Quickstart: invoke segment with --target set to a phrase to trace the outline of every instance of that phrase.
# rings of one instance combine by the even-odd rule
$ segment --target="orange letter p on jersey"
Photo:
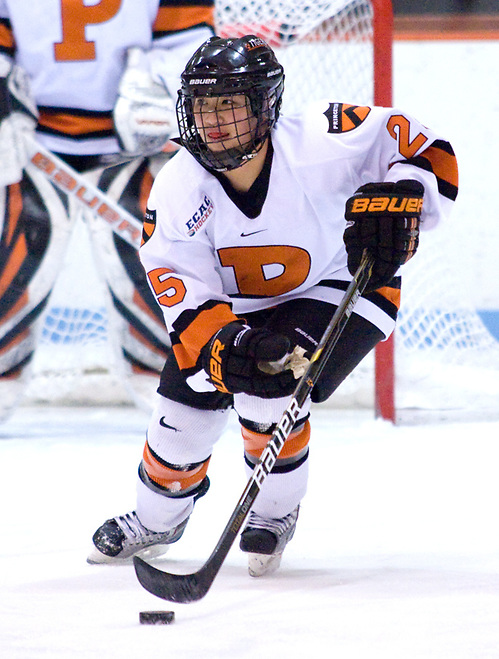
[[[248,296],[270,297],[288,293],[303,284],[310,271],[310,256],[306,250],[295,246],[276,245],[270,246],[229,247],[218,250],[219,256],[222,266],[233,268],[236,281],[240,294]],[[280,274],[267,275],[266,270],[273,266],[279,266]]]
[[[123,0],[101,0],[96,4],[88,6],[84,4],[84,0],[61,0],[62,41],[54,44],[55,61],[75,61],[92,60],[96,59],[95,43],[86,39],[85,30],[86,26],[103,23],[114,17],[118,13]]]

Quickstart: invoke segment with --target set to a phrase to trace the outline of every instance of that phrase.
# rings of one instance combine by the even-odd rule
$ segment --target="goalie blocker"
[[[360,187],[354,195],[347,200],[345,215],[348,224],[344,234],[344,240],[348,256],[348,270],[353,276],[360,263],[365,248],[376,258],[367,289],[367,292],[386,286],[396,274],[400,266],[415,255],[419,242],[419,225],[423,205],[424,187],[420,182],[413,180],[403,180],[396,182],[369,183]]]

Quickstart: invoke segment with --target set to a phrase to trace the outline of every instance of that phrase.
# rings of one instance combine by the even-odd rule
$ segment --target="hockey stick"
[[[117,203],[73,168],[40,144],[36,139],[30,136],[25,136],[25,143],[29,160],[28,164],[33,166],[44,175],[57,187],[63,192],[74,199],[82,206],[109,224],[115,233],[135,248],[139,249],[142,232],[142,224],[138,219]]]
[[[350,317],[354,307],[365,288],[371,274],[375,259],[365,251],[360,264],[325,332],[296,388],[289,404],[265,448],[213,552],[205,564],[196,572],[189,574],[173,574],[159,570],[138,557],[133,557],[137,578],[143,587],[157,597],[174,602],[190,602],[198,600],[206,595],[219,571],[266,478],[274,466],[279,454],[297,419],[301,408],[320,375]]]

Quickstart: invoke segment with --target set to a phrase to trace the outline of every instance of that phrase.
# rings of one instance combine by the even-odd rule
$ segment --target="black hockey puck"
[[[169,624],[173,623],[175,619],[175,615],[174,611],[140,611],[139,616],[140,624],[153,625]]]

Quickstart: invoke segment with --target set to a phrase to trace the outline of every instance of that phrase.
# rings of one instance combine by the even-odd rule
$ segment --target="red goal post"
[[[393,12],[391,0],[372,0],[374,15],[373,23],[374,91],[374,103],[379,106],[390,107],[393,103],[393,94],[392,90],[393,80],[392,56],[393,34]],[[395,422],[396,418],[395,407],[395,365],[394,334],[392,334],[387,341],[379,343],[375,350],[375,416]]]

